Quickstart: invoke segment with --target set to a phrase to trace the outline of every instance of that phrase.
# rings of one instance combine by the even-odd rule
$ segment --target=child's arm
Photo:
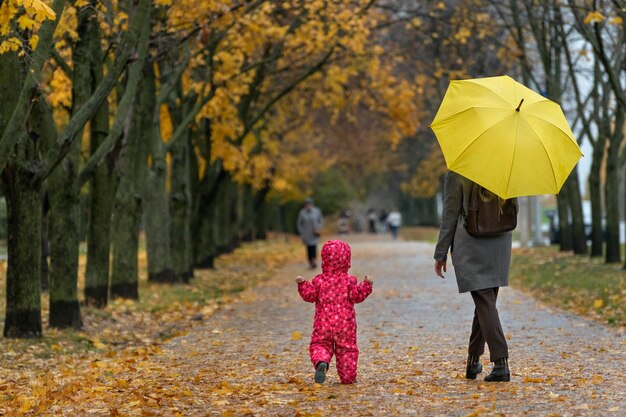
[[[315,286],[311,283],[307,281],[302,277],[298,275],[296,282],[298,285],[298,291],[301,297],[304,301],[314,303],[317,299],[317,291]]]
[[[355,277],[355,283],[351,284],[349,290],[349,298],[352,303],[358,303],[362,302],[371,294],[373,287],[373,281],[370,276],[366,276],[363,282],[357,285],[357,281]]]

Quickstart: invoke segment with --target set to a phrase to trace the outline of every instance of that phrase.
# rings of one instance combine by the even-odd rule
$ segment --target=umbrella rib
[[[517,134],[515,134],[514,137],[515,140],[513,146],[513,151],[511,159],[510,168],[510,169],[507,182],[506,190],[507,196],[508,194],[510,189],[510,185],[513,169],[513,163],[515,158],[515,154],[517,147]],[[515,122],[515,128],[514,132],[517,132],[517,128],[519,123],[519,119],[520,118],[516,117]]]
[[[564,133],[567,137],[570,137],[569,133],[567,132],[557,125],[553,123],[549,120],[538,117],[532,114],[527,114],[526,117],[532,117],[542,122],[549,124],[553,126],[557,129]],[[576,143],[575,140],[574,143]]]
[[[441,122],[449,119],[462,114],[471,110],[480,109],[498,110],[502,110],[502,108],[485,106],[472,106],[467,108],[466,108],[456,113],[447,116],[441,120],[440,120],[435,123],[431,123],[431,127],[436,125]]]

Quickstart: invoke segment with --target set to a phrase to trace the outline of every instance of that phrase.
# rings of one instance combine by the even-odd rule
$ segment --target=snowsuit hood
[[[321,252],[322,266],[322,272],[327,273],[334,272],[347,273],[351,265],[351,248],[346,242],[339,240],[330,240],[324,244]]]

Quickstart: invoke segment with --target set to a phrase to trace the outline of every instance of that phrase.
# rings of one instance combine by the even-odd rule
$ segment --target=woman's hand
[[[366,282],[370,284],[373,284],[374,282],[371,276],[367,275],[366,275],[364,279],[364,282]]]
[[[305,279],[301,276],[298,276],[296,279],[296,283],[299,284],[303,283],[304,281],[305,283]]]
[[[436,275],[437,275],[443,279],[444,277],[443,272],[447,272],[446,262],[445,260],[443,261],[435,261],[434,268]]]

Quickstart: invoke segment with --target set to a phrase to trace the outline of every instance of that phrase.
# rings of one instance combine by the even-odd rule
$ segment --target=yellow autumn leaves
[[[605,21],[607,17],[600,12],[595,10],[588,13],[584,19],[584,23],[587,24],[599,23]],[[619,16],[613,16],[608,18],[608,21],[610,24],[619,25],[623,24],[623,19]]]
[[[0,4],[0,55],[9,51],[17,51],[21,49],[23,45],[23,39],[17,35],[13,29],[14,27],[18,28],[22,31],[28,31],[33,34],[27,38],[28,46],[33,49],[37,46],[38,38],[36,33],[41,24],[46,20],[56,18],[54,11],[47,4],[40,0],[6,0]]]

